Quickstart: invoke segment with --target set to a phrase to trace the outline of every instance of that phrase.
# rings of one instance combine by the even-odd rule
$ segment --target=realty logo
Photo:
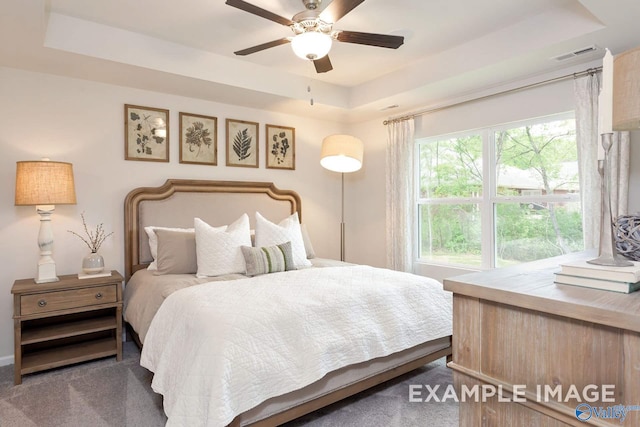
[[[592,416],[592,408],[589,404],[582,403],[576,407],[575,414],[577,419],[581,421],[585,421],[589,420]]]
[[[630,411],[640,411],[640,405],[628,405],[626,406],[621,404],[605,407],[597,406],[599,407],[588,405],[590,404],[582,403],[576,406],[575,415],[578,420],[585,422],[592,418],[603,419],[610,419],[612,420],[617,419],[620,423],[624,422]]]

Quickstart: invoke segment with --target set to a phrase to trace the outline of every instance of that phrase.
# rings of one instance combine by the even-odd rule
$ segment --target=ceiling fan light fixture
[[[310,60],[316,60],[325,57],[330,51],[332,44],[332,38],[330,35],[316,31],[308,31],[297,35],[291,40],[291,45],[294,52],[299,58]]]

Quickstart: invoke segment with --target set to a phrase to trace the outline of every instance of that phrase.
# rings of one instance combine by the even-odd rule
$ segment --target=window
[[[566,114],[463,133],[417,140],[417,245],[418,257],[420,261],[485,268],[505,266],[583,250],[582,226],[575,133],[575,121],[572,115]]]

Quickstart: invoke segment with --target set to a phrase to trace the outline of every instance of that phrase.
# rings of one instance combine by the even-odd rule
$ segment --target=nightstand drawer
[[[109,303],[113,303],[117,301],[117,293],[116,284],[101,286],[37,294],[22,295],[20,299],[20,305],[21,315],[27,315],[88,306]]]

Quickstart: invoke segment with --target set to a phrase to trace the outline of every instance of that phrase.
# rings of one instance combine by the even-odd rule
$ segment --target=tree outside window
[[[418,140],[418,259],[431,262],[481,267],[498,267],[583,250],[582,228],[574,118],[556,117],[448,136]]]

